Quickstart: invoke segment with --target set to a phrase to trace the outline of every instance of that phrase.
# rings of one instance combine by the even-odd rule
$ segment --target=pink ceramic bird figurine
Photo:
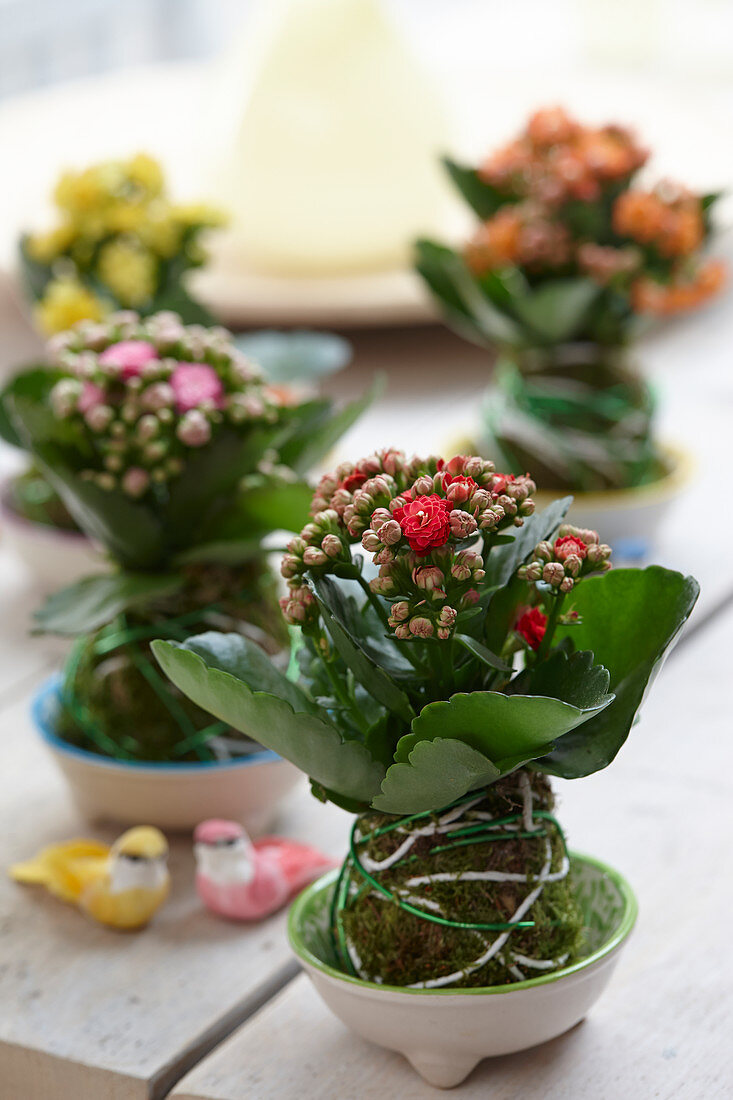
[[[325,871],[335,866],[334,862],[313,848],[290,840],[273,837],[262,838],[252,842],[242,826],[232,821],[212,819],[199,824],[194,833],[194,851],[197,865],[196,888],[201,899],[208,908],[219,915],[235,920],[258,920],[278,910],[294,895]]]

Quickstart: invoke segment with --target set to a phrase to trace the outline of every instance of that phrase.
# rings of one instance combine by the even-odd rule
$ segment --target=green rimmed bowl
[[[572,853],[571,864],[574,885],[585,919],[586,955],[568,968],[521,982],[484,988],[415,990],[363,981],[339,970],[329,933],[330,907],[337,871],[329,872],[301,893],[290,909],[288,928],[290,943],[326,1004],[348,1027],[367,1040],[403,1054],[427,1083],[444,1088],[454,1087],[464,1080],[481,1059],[516,1052],[557,1037],[583,1019],[608,983],[622,947],[635,924],[637,901],[628,883],[616,870],[590,857]]]

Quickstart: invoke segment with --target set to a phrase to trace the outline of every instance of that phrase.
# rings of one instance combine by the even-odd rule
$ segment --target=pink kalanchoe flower
[[[219,408],[223,397],[223,384],[214,368],[207,364],[199,363],[180,362],[173,371],[170,380],[175,396],[175,401],[178,412],[183,413],[196,408],[207,402]]]
[[[127,380],[140,374],[142,368],[152,361],[158,359],[158,354],[154,345],[147,341],[139,340],[124,340],[108,347],[99,357],[99,365],[104,366],[115,366],[119,368],[122,379]]]
[[[105,393],[100,387],[93,383],[89,382],[85,382],[77,406],[80,413],[85,414],[92,408],[105,402]]]

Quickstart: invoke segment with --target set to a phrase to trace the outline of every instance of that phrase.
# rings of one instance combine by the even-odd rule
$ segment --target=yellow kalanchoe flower
[[[150,299],[155,292],[157,281],[157,263],[153,254],[133,240],[119,239],[104,245],[100,252],[97,271],[100,279],[123,305],[132,307],[140,305]]]
[[[67,330],[79,321],[87,319],[100,322],[109,310],[108,304],[85,287],[75,277],[64,277],[52,281],[47,285],[44,295],[35,308],[34,313],[37,324],[44,334],[50,336]]]
[[[25,243],[26,251],[30,258],[42,264],[50,264],[69,248],[74,239],[75,233],[73,226],[69,223],[63,223],[54,229],[47,232],[28,236]]]

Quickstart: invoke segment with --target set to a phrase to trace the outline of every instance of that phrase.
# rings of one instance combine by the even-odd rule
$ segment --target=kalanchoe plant
[[[696,601],[696,581],[659,567],[610,571],[610,550],[595,533],[562,523],[569,498],[535,513],[532,479],[502,474],[480,457],[408,459],[400,451],[383,451],[324,476],[313,499],[311,520],[290,544],[281,566],[290,590],[281,602],[288,623],[300,626],[287,676],[244,637],[209,632],[182,643],[158,639],[152,647],[164,671],[196,704],[287,757],[310,776],[314,793],[359,814],[334,904],[335,930],[343,965],[361,976],[404,985],[487,984],[516,980],[517,961],[499,945],[484,959],[476,933],[511,932],[514,951],[546,968],[563,965],[579,948],[579,917],[570,889],[564,841],[553,816],[548,776],[581,778],[609,765],[627,738],[646,688]]]
[[[711,213],[717,194],[699,196],[666,181],[651,189],[637,187],[635,177],[648,155],[628,130],[617,126],[586,127],[557,107],[535,113],[522,133],[475,168],[445,160],[450,178],[482,223],[460,251],[427,240],[417,243],[417,267],[448,324],[476,343],[500,348],[496,387],[486,395],[482,441],[509,469],[519,473],[529,464],[545,489],[584,490],[627,488],[653,481],[665,472],[665,460],[652,439],[653,400],[646,384],[630,366],[623,351],[651,319],[698,307],[718,291],[726,278],[723,262],[702,259],[701,252],[711,234]]]
[[[190,297],[182,280],[187,270],[202,265],[207,259],[201,240],[203,232],[223,224],[223,213],[203,204],[178,204],[170,200],[161,166],[150,156],[140,153],[124,161],[107,161],[61,175],[53,195],[58,220],[50,230],[23,235],[19,246],[26,289],[35,303],[35,316],[40,329],[47,335],[66,330],[82,319],[100,320],[116,309],[133,308],[145,314],[173,308],[187,321],[209,323],[213,320],[203,306]]]
[[[266,385],[257,367],[233,346],[225,329],[184,326],[177,315],[163,312],[145,319],[126,311],[101,322],[85,322],[50,340],[48,364],[20,373],[2,392],[0,426],[7,440],[26,448],[82,530],[107,552],[114,568],[57,592],[37,614],[39,629],[81,637],[67,667],[61,732],[79,745],[123,758],[166,759],[205,758],[243,748],[225,743],[206,715],[169,690],[150,657],[149,640],[161,634],[184,638],[192,629],[216,625],[245,630],[272,653],[288,637],[276,611],[275,582],[267,566],[262,540],[275,529],[298,529],[307,515],[312,490],[302,478],[358,416],[368,398],[335,413],[327,399],[290,404]]]

